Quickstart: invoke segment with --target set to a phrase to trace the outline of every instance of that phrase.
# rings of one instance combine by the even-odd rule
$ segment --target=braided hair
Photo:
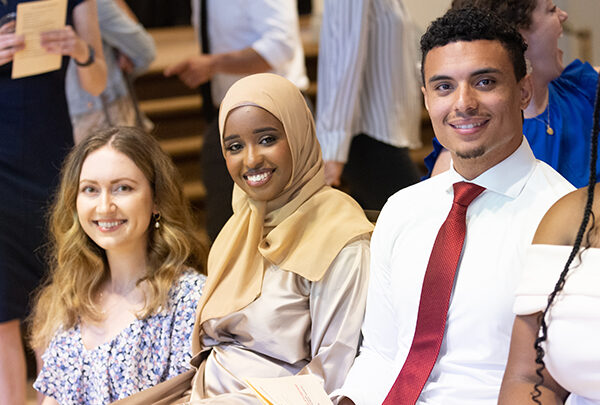
[[[581,223],[577,233],[573,247],[552,293],[548,297],[548,302],[546,308],[540,316],[540,332],[533,345],[536,352],[536,359],[535,361],[538,366],[536,373],[539,378],[538,382],[534,385],[534,389],[531,393],[532,400],[537,404],[541,405],[539,398],[541,395],[540,386],[544,383],[544,378],[542,373],[545,368],[545,364],[543,358],[545,354],[544,350],[541,346],[542,342],[547,341],[547,331],[548,325],[546,321],[546,316],[556,297],[560,293],[564,286],[571,265],[580,250],[590,218],[592,218],[592,222],[590,228],[587,233],[586,243],[586,247],[589,247],[590,235],[594,227],[595,219],[592,209],[596,179],[596,166],[598,155],[598,133],[600,129],[600,81],[599,79],[596,91],[596,96],[593,117],[593,127],[591,137],[591,146],[590,171],[589,180],[587,188],[587,199]]]

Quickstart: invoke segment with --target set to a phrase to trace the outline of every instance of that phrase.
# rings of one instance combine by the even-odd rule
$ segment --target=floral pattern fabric
[[[112,340],[89,350],[84,347],[79,324],[68,330],[59,329],[42,357],[44,365],[34,384],[34,388],[45,395],[54,398],[62,405],[73,404],[107,404],[153,386],[188,370],[191,357],[191,336],[195,319],[196,308],[206,277],[191,270],[184,273],[170,291],[167,304],[164,310],[145,319],[138,319],[124,329]]]

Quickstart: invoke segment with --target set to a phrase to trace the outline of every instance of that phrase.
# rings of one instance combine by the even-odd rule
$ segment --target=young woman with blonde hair
[[[75,147],[68,156],[63,166],[60,185],[50,216],[51,244],[51,273],[38,295],[32,318],[31,341],[37,352],[43,353],[43,366],[34,387],[46,396],[45,403],[108,403],[154,385],[187,370],[191,354],[190,337],[204,277],[196,271],[203,268],[204,251],[192,228],[193,223],[175,167],[155,139],[136,128],[120,127],[93,134]]]

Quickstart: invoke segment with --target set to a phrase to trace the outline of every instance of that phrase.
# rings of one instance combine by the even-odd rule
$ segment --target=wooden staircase
[[[135,80],[135,90],[142,110],[155,125],[153,133],[159,140],[163,149],[171,156],[179,170],[184,182],[184,192],[192,203],[199,221],[198,227],[203,228],[204,222],[202,204],[206,192],[200,178],[200,169],[199,158],[202,147],[202,135],[204,131],[205,123],[200,112],[202,101],[199,93],[186,87],[176,77],[170,78],[163,77],[165,67],[199,51],[191,27],[171,27],[169,28],[157,28],[149,30],[155,40],[157,49],[157,57],[147,72]]]

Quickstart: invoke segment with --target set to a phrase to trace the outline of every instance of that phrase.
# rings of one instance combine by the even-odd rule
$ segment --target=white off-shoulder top
[[[547,369],[555,380],[563,387],[572,393],[566,403],[570,405],[600,405],[600,248],[588,248],[575,258],[569,272],[563,289],[557,297],[546,319],[549,323],[548,338],[544,345],[546,354],[544,358]],[[528,250],[522,279],[516,292],[514,311],[517,315],[528,315],[543,311],[547,304],[548,295],[552,292],[562,270],[571,251],[572,246],[542,245],[531,245]]]

